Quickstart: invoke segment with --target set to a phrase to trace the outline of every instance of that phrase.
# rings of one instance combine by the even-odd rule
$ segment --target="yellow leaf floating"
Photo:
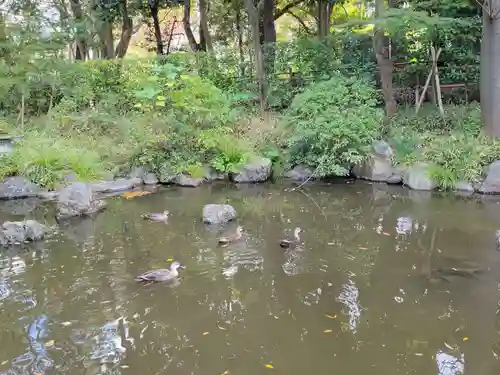
[[[172,258],[169,258],[168,257],[167,262],[171,262],[175,259]]]
[[[133,192],[126,192],[121,195],[122,197],[126,199],[130,199],[135,197],[147,195],[151,194],[151,192],[147,191],[135,191]]]
[[[44,345],[45,348],[54,346],[55,343],[54,340],[49,340],[51,341],[47,341]]]
[[[204,336],[209,334],[211,332],[203,332],[203,334]]]
[[[358,247],[358,249],[363,250],[368,250],[368,248],[364,247],[360,247],[362,246]]]
[[[386,236],[391,236],[391,234],[386,232],[381,233]]]
[[[229,373],[228,369],[227,371],[226,369],[225,371],[220,374],[223,375],[228,375]]]
[[[274,369],[274,366],[271,364],[266,364],[265,367],[270,369]]]
[[[337,315],[332,315],[334,316],[326,314],[325,315],[326,317],[330,319],[336,319],[337,317]]]
[[[325,333],[330,333],[334,331],[332,329],[328,329],[323,332]]]
[[[463,342],[465,342],[469,340],[469,338],[468,337],[464,337],[463,340]]]

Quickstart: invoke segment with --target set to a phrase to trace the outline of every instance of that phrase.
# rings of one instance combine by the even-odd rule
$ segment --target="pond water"
[[[494,231],[500,228],[500,206],[494,198],[467,198],[433,195],[380,185],[339,183],[310,185],[303,191],[286,191],[284,186],[207,186],[195,189],[169,187],[156,194],[126,200],[120,197],[109,200],[109,209],[95,218],[75,221],[49,241],[0,253],[0,374],[146,374],[288,374],[366,374],[485,375],[500,373],[500,323],[499,310],[500,254],[495,247]],[[216,246],[219,229],[206,227],[200,220],[204,203],[230,203],[238,210],[238,220],[223,229],[244,226],[244,239],[223,249]],[[172,258],[187,265],[177,284],[139,285],[133,277],[149,269],[166,267]],[[305,246],[286,251],[279,247],[279,239],[300,225]],[[141,213],[162,211],[168,208],[172,214],[168,224],[146,222],[139,217]],[[9,201],[0,205],[0,219],[23,219]],[[53,207],[40,206],[26,216],[32,218],[51,217]]]

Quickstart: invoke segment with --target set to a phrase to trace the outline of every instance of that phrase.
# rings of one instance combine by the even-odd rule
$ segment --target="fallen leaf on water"
[[[47,341],[44,345],[44,347],[47,347],[45,348],[49,347],[54,346],[55,343],[54,340],[51,340]]]
[[[203,335],[207,335],[211,332],[203,332]]]
[[[226,369],[225,371],[220,374],[223,375],[228,375],[229,373],[228,369],[227,371]]]
[[[270,369],[274,369],[274,366],[271,364],[266,364],[265,367]]]
[[[416,356],[423,356],[423,353],[415,353]]]
[[[325,330],[324,329],[324,333],[330,333],[334,331],[330,329],[329,329]]]
[[[171,262],[175,259],[172,258],[169,258],[168,257],[167,262]]]
[[[329,242],[328,245],[334,245],[334,243],[333,242]]]
[[[134,192],[126,192],[122,194],[122,197],[126,199],[130,199],[135,197],[147,195],[151,194],[151,192],[147,191],[136,191]]]
[[[368,248],[364,247],[360,247],[362,246],[358,247],[358,249],[363,250],[368,250]]]
[[[386,236],[391,236],[391,234],[386,232],[381,233]]]
[[[334,316],[331,315],[325,314],[326,317],[332,319],[338,318],[337,317],[337,315],[332,315]]]
[[[216,325],[219,329],[224,331],[228,329],[223,327],[222,327],[218,321],[216,324]]]
[[[464,337],[463,340],[464,342],[469,340],[469,338],[468,337]]]

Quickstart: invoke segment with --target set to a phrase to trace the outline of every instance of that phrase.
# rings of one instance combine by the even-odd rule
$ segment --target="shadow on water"
[[[488,375],[500,372],[499,281],[499,252],[495,251],[494,231],[500,228],[500,209],[495,198],[476,199],[431,195],[388,186],[359,184],[310,185],[303,191],[290,192],[279,186],[208,186],[196,189],[168,188],[156,194],[128,200],[112,198],[108,210],[93,218],[76,220],[62,226],[59,235],[45,242],[0,252],[0,374],[201,374],[256,374],[271,371],[284,374],[389,374]],[[136,275],[153,268],[164,268],[174,258],[187,266],[178,283],[141,286],[133,280]],[[199,220],[203,204],[228,202],[236,208],[239,219],[223,228],[206,226]],[[0,207],[2,219],[18,219],[20,215],[41,219],[52,209],[33,201]],[[241,224],[244,228],[244,239],[221,249],[216,244],[218,235]],[[300,225],[304,245],[287,250],[279,247],[280,238]],[[173,214],[167,223],[151,223],[141,219],[140,214],[165,210]]]

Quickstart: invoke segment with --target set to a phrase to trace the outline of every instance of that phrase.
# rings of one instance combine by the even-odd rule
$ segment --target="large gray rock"
[[[105,207],[105,202],[97,200],[94,195],[91,185],[81,182],[75,182],[62,189],[57,198],[57,217],[62,219],[72,217],[79,216],[90,215],[99,211]]]
[[[291,170],[287,171],[284,175],[284,177],[292,180],[301,182],[305,181],[309,179],[311,180],[314,179],[313,174],[315,172],[306,166],[302,165],[297,165]]]
[[[165,171],[161,171],[160,175],[158,176],[160,183],[165,184],[173,184],[175,183],[177,178],[177,174],[170,172]]]
[[[158,184],[159,180],[156,174],[152,172],[148,172],[150,173],[145,174],[143,178],[143,181],[145,185],[153,185]]]
[[[254,183],[267,181],[270,177],[272,172],[272,162],[270,159],[258,157],[253,157],[250,161],[241,168],[239,172],[234,174],[233,178],[234,182],[241,183]]]
[[[357,178],[378,182],[386,182],[393,174],[392,160],[393,152],[391,146],[387,143],[383,141],[374,141],[372,147],[372,154],[367,157],[361,164],[354,166],[352,172]]]
[[[433,190],[437,187],[437,183],[429,177],[428,173],[429,171],[429,166],[423,163],[421,164],[417,164],[410,167],[406,170],[403,176],[403,183],[411,189],[416,190],[429,191]]]
[[[454,189],[459,192],[466,193],[470,193],[470,194],[474,193],[475,190],[472,184],[466,181],[457,181],[459,182],[455,183]]]
[[[136,177],[138,178],[132,178],[128,179],[124,178],[108,181],[98,181],[91,183],[91,187],[94,192],[101,193],[107,193],[123,191],[131,190],[134,188],[143,184],[143,179]]]
[[[205,166],[204,169],[204,175],[205,179],[209,181],[222,180],[228,180],[228,173],[222,173],[217,171],[213,168],[209,166]]]
[[[146,167],[142,166],[135,166],[133,167],[132,167],[128,175],[128,177],[132,179],[135,178],[139,178],[143,179],[144,177],[147,173],[147,171]]]
[[[484,194],[500,194],[500,160],[497,160],[489,165],[486,169],[486,177],[478,189],[478,192]]]
[[[203,222],[209,224],[224,224],[236,218],[237,214],[235,209],[231,205],[225,204],[209,204],[204,206],[202,214],[203,218]]]
[[[205,179],[204,177],[197,178],[189,176],[184,174],[181,174],[176,177],[175,182],[176,185],[184,187],[197,187],[204,183]]]
[[[16,176],[14,177],[9,177],[3,180],[0,184],[0,199],[6,200],[7,199],[15,199],[33,197],[37,196],[42,190],[39,186],[22,177]]]
[[[3,223],[0,232],[0,245],[7,246],[15,245],[33,241],[37,241],[42,239],[53,232],[53,229],[34,220],[24,220],[26,221],[7,222]]]

